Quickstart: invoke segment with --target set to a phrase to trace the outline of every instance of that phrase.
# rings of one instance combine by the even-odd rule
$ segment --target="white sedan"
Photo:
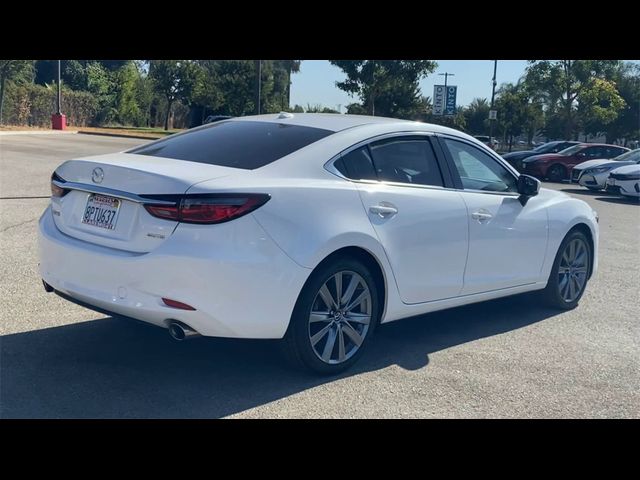
[[[464,133],[441,126],[369,116],[283,113],[223,120],[120,153],[81,158],[63,163],[52,173],[52,200],[39,221],[40,272],[46,289],[94,310],[138,319],[165,328],[176,339],[204,336],[281,339],[293,361],[317,372],[332,374],[349,367],[361,356],[378,324],[429,312],[540,289],[546,303],[565,310],[576,307],[597,265],[598,232],[597,215],[585,202],[541,187],[537,179],[519,174],[491,149]]]
[[[605,184],[610,172],[619,167],[627,165],[640,164],[640,149],[630,151],[626,152],[612,159],[605,159],[591,160],[578,164],[572,169],[571,176],[572,183],[577,183],[593,191],[598,191],[605,188]]]
[[[606,190],[610,193],[615,193],[629,197],[640,197],[640,165],[635,164],[617,168],[610,173],[608,178],[606,181]]]

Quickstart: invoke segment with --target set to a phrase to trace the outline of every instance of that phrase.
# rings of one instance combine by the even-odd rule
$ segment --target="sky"
[[[358,97],[352,97],[335,86],[336,81],[343,81],[345,76],[339,68],[332,65],[327,60],[303,60],[300,72],[292,76],[291,97],[291,105],[298,104],[304,106],[317,104],[345,112],[346,105],[358,101]],[[448,78],[448,85],[458,85],[457,104],[466,106],[476,97],[491,99],[491,81],[493,74],[494,60],[436,60],[438,66],[434,73],[422,80],[420,84],[423,95],[433,97],[433,88],[435,84],[444,84],[444,77],[436,74],[445,72],[454,73],[453,77]],[[526,60],[499,60],[496,79],[498,88],[502,83],[508,82],[515,83],[524,73],[527,64]]]

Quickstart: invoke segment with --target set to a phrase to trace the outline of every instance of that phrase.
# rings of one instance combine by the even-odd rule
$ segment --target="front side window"
[[[380,140],[369,145],[375,170],[380,181],[422,185],[443,186],[443,179],[433,149],[429,140],[425,138],[405,137],[395,137],[390,139]]]
[[[604,147],[596,146],[598,147],[591,147],[584,150],[583,152],[586,158],[594,159],[597,158],[602,158],[606,155]]]
[[[498,192],[517,192],[517,180],[507,169],[486,153],[475,147],[460,141],[445,138],[444,142],[452,158],[456,168],[460,176],[464,190],[465,189]]]

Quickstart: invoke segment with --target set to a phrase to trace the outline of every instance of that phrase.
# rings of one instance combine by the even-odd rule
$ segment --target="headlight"
[[[590,174],[595,174],[604,173],[609,171],[613,169],[613,166],[607,166],[605,167],[597,167],[590,169],[586,170],[585,173]]]

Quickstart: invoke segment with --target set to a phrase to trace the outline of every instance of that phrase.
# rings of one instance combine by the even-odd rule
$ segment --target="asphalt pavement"
[[[229,340],[204,338],[181,343],[171,341],[166,331],[139,323],[105,316],[77,306],[44,292],[37,270],[37,221],[48,202],[49,178],[54,168],[66,159],[127,149],[145,141],[85,135],[0,135],[0,336],[0,418],[216,418],[220,417],[331,418],[470,418],[640,418],[640,331],[638,309],[640,278],[640,204],[569,185],[544,184],[587,201],[601,216],[600,270],[590,283],[578,308],[565,313],[540,307],[534,295],[523,295],[408,319],[383,326],[356,368],[335,378],[320,378],[290,369],[279,353],[277,342]]]

